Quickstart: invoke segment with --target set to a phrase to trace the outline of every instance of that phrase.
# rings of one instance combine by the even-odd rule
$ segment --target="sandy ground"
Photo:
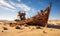
[[[46,29],[46,27],[43,27],[37,28],[37,26],[20,26],[21,29],[16,29],[15,27],[11,27],[8,25],[6,25],[0,24],[0,36],[60,36],[60,26],[55,24],[57,23],[56,22],[52,24],[53,23],[48,22],[50,23],[48,24],[51,24],[51,26],[49,25]],[[3,27],[6,27],[7,29],[8,30],[4,30]]]

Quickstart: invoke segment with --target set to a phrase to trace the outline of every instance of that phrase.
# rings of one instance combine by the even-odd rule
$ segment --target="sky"
[[[37,14],[39,12],[37,11],[44,10],[48,7],[50,2],[52,2],[52,6],[49,17],[49,20],[60,20],[60,0],[0,0],[0,20],[14,20],[18,18],[17,16],[19,11],[24,12],[25,10],[26,14],[26,18],[29,18]]]

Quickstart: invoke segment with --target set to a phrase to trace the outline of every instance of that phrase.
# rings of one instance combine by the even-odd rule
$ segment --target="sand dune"
[[[25,25],[21,26],[17,25],[21,28],[16,29],[16,26],[14,27],[9,26],[8,24],[6,25],[5,26],[2,22],[2,25],[0,22],[0,36],[60,36],[60,23],[58,21],[59,25],[58,25],[56,21],[48,21],[48,24],[49,22],[47,29],[46,27],[36,26],[23,26]]]

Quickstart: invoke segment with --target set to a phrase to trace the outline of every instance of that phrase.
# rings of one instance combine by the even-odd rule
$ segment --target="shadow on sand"
[[[51,28],[60,29],[60,25],[48,24],[47,28]],[[43,25],[35,24],[28,24],[28,26],[41,26]]]
[[[58,25],[48,24],[48,26],[46,27],[51,28],[60,29],[60,26]]]

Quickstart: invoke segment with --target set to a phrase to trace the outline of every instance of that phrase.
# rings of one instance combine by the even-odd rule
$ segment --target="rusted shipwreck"
[[[21,24],[34,25],[42,25],[43,27],[47,26],[47,22],[49,17],[49,15],[51,8],[51,2],[50,5],[44,10],[40,10],[42,11],[38,12],[38,14],[30,18],[26,19],[25,16],[26,15],[24,11],[24,13],[21,13],[19,10],[18,15],[19,19],[14,20],[18,23],[16,24]]]

